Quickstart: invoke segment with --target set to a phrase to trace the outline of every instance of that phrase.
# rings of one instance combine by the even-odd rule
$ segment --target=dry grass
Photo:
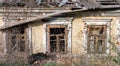
[[[87,57],[87,55],[77,56],[73,56],[63,55],[65,56],[60,56],[53,60],[49,59],[48,60],[44,60],[40,62],[39,61],[31,65],[35,66],[117,66],[117,63],[120,63],[115,61],[118,60],[118,57],[109,57],[111,56],[103,57]],[[0,63],[0,66],[30,66],[30,64],[27,63],[27,59],[26,59],[19,57],[9,57],[11,58],[7,58],[6,62],[2,63]]]
[[[57,58],[53,60],[49,59],[48,60],[44,60],[40,62],[39,61],[33,64],[35,66],[117,66],[117,64],[115,62],[115,58],[113,57],[87,57],[86,55],[78,56],[66,56],[68,55],[64,56],[66,55],[58,57]],[[30,65],[26,63],[28,62],[24,62],[27,60],[25,58],[24,60],[19,57],[15,57],[14,56],[14,60],[12,56],[11,59],[9,57],[9,60],[12,60],[11,62],[7,61],[6,64],[9,65],[7,64],[17,66],[21,66],[21,64],[26,66]],[[18,58],[17,61],[15,58]]]

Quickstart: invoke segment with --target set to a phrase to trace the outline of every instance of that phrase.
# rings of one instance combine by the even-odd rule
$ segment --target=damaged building
[[[41,52],[46,53],[46,52],[55,54],[68,55],[66,54],[73,55],[84,55],[84,54],[92,56],[97,55],[110,55],[117,56],[117,53],[111,50],[112,48],[111,42],[113,42],[116,46],[120,47],[120,1],[118,0],[30,0],[32,1],[26,0],[0,0],[1,5],[0,14],[1,14],[0,19],[0,38],[1,36],[0,43],[0,52],[1,56],[5,55],[9,53],[12,53],[17,56],[22,56],[39,53]]]

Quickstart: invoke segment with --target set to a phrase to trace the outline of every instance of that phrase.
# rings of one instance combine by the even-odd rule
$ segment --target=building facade
[[[117,56],[117,53],[112,50],[112,44],[116,45],[119,49],[120,41],[120,2],[117,0],[103,1],[99,0],[95,1],[94,0],[86,1],[79,0],[77,1],[69,1],[64,3],[63,4],[61,0],[59,5],[59,3],[55,4],[52,4],[55,2],[42,2],[42,0],[40,5],[39,3],[39,6],[34,5],[31,7],[22,2],[18,4],[11,5],[12,1],[9,5],[9,7],[5,7],[8,5],[4,4],[3,3],[3,7],[1,7],[0,28],[1,43],[0,44],[1,49],[0,50],[0,54],[6,55],[8,53],[12,53],[18,55],[23,55],[21,56],[39,53],[41,52],[46,53],[46,52],[51,53],[61,54],[82,55],[86,54],[87,55],[110,55]],[[16,6],[18,7],[13,7]]]

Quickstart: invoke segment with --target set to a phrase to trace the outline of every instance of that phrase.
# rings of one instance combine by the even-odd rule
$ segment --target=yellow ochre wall
[[[85,53],[84,48],[84,43],[83,45],[84,41],[84,36],[83,35],[84,23],[82,22],[82,18],[81,17],[77,17],[73,20],[72,25],[72,53],[75,54],[84,54]]]
[[[72,51],[71,50],[72,54],[78,54],[76,55],[82,54],[86,54],[87,52],[87,51],[84,46],[84,21],[83,23],[82,18],[90,18],[94,19],[95,18],[100,18],[98,19],[103,18],[111,18],[112,20],[111,25],[110,29],[111,27],[111,32],[110,33],[112,36],[112,38],[116,38],[116,32],[115,34],[116,30],[116,24],[117,18],[115,17],[74,17],[74,20],[72,22],[72,36],[71,36],[72,38],[71,42],[72,40],[72,49],[71,47]],[[45,24],[43,22],[39,21],[40,22],[36,22],[32,24],[32,41],[33,53],[44,52],[45,48],[46,50],[44,43],[44,39],[45,33],[44,32],[45,28],[43,24]],[[111,54],[115,55],[115,53],[110,50],[112,53]]]
[[[43,52],[45,48],[44,47],[44,42],[43,44],[44,40],[43,38],[44,36],[44,31],[43,33],[44,30],[42,22],[40,21],[41,22],[36,22],[33,24],[32,25],[32,43],[33,53]]]

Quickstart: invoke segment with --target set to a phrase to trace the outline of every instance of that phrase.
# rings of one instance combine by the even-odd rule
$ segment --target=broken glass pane
[[[50,40],[56,40],[56,36],[50,36]]]
[[[94,44],[95,44],[94,41],[90,41],[90,51],[93,52],[94,52],[95,49],[93,48],[95,47]]]
[[[64,34],[65,32],[64,33],[65,29],[66,28],[50,28],[50,34],[62,34],[60,33]]]
[[[88,45],[88,50],[89,52],[87,53],[100,53],[98,54],[105,52],[104,48],[105,50],[105,45],[102,43],[105,43],[106,37],[105,33],[106,35],[106,29],[105,31],[106,27],[103,25],[98,25],[100,26],[96,25],[95,26],[93,25],[89,26],[88,27],[88,43],[87,47]],[[104,41],[103,42],[103,40],[104,40]]]
[[[52,52],[56,52],[57,49],[56,44],[50,44],[50,51]]]
[[[103,40],[98,40],[97,45],[98,43],[98,52],[101,52],[99,53],[103,52],[102,41]]]

